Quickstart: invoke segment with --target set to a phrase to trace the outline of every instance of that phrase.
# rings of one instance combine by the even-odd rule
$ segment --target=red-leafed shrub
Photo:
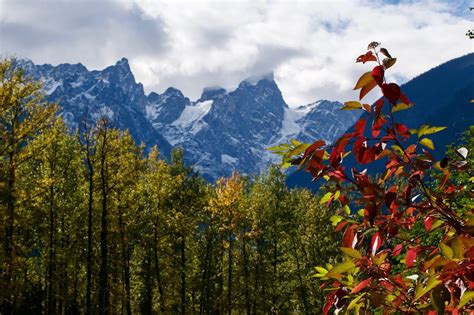
[[[324,186],[327,190],[320,202],[328,205],[335,202],[340,210],[331,220],[337,231],[343,232],[341,248],[345,258],[340,264],[317,267],[315,276],[321,279],[327,292],[324,313],[346,311],[350,313],[419,314],[468,313],[474,312],[474,218],[473,199],[472,186],[466,187],[456,174],[466,172],[469,167],[467,148],[456,149],[457,156],[436,161],[429,150],[434,150],[434,143],[428,136],[446,128],[425,125],[413,130],[397,120],[396,111],[409,109],[413,105],[397,84],[387,82],[385,73],[397,61],[378,42],[371,42],[368,51],[357,58],[357,62],[378,64],[360,77],[354,89],[360,89],[360,100],[374,88],[379,88],[384,96],[371,105],[353,101],[344,103],[343,110],[362,110],[366,112],[356,123],[352,132],[344,134],[331,146],[319,139],[312,144],[303,144],[293,141],[291,146],[280,146],[272,149],[283,156],[283,164],[295,165],[309,172],[315,181],[323,178],[328,182]],[[378,160],[385,161],[385,169],[382,173],[370,175],[361,168]],[[343,165],[347,155],[353,155],[359,167],[348,169]],[[472,202],[462,202],[462,210],[453,205],[460,194]],[[467,182],[472,183],[472,174],[467,176]]]

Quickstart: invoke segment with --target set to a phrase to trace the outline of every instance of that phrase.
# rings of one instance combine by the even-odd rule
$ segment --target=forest
[[[117,130],[104,118],[93,124],[86,121],[78,130],[71,132],[57,113],[58,105],[44,102],[40,84],[31,80],[8,59],[0,63],[0,164],[0,206],[2,214],[0,261],[2,314],[222,314],[319,313],[324,297],[318,283],[311,276],[316,265],[332,261],[338,257],[337,243],[339,238],[329,222],[334,210],[319,203],[319,198],[306,190],[289,190],[285,187],[284,176],[277,167],[270,167],[267,173],[254,177],[235,174],[210,185],[184,164],[182,150],[175,149],[170,160],[162,159],[156,147],[146,151],[145,146],[135,143],[127,131]]]

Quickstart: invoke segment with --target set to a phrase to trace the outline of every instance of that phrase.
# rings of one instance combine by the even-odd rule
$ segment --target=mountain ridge
[[[340,103],[323,100],[291,109],[285,101],[272,73],[243,80],[234,90],[228,91],[220,87],[204,88],[200,98],[194,101],[185,96],[179,89],[169,87],[163,93],[151,92],[146,94],[142,84],[136,81],[127,59],[122,57],[116,63],[101,70],[88,70],[83,64],[35,65],[30,59],[18,62],[33,78],[43,82],[47,101],[58,102],[62,108],[61,113],[70,128],[78,128],[86,116],[93,120],[105,115],[110,119],[113,126],[123,129],[128,129],[138,143],[143,142],[148,148],[156,144],[164,156],[169,156],[172,147],[182,147],[185,153],[185,161],[211,181],[223,176],[228,176],[235,170],[245,174],[254,174],[264,171],[271,162],[278,162],[278,157],[265,150],[271,146],[294,138],[307,139],[319,136],[331,142],[359,117],[353,113],[339,111]]]

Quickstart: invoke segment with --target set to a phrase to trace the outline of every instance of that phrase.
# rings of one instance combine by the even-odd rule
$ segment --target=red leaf
[[[395,215],[398,208],[399,204],[398,206],[397,202],[392,202],[390,208],[389,207],[390,213],[394,214],[395,212]]]
[[[351,294],[355,294],[359,292],[365,288],[370,284],[371,280],[371,278],[368,278],[368,279],[361,281],[356,287],[355,286],[351,292]]]
[[[401,275],[402,274],[398,274],[394,276],[393,279],[400,287],[405,288],[406,286],[406,284],[405,284]]]
[[[399,166],[400,162],[396,157],[394,158],[392,158],[386,165],[386,169],[395,168],[397,168]]]
[[[418,181],[420,181],[423,175],[423,172],[420,170],[416,170],[418,171],[412,172],[414,173],[410,175],[409,180],[410,183],[414,184]]]
[[[391,104],[395,105],[400,97],[401,93],[400,87],[396,84],[395,83],[392,83],[388,84],[382,84],[381,86],[383,95],[388,99]]]
[[[386,145],[386,143],[381,142],[374,144],[374,152],[377,159],[379,156],[383,151]]]
[[[341,203],[344,206],[349,204],[349,200],[347,198],[344,194],[340,194],[338,199]]]
[[[305,170],[311,174],[313,178],[313,180],[323,177],[328,168],[327,166],[319,164],[313,160],[310,160],[309,164],[306,168]]]
[[[411,193],[412,189],[411,185],[407,185],[405,189],[404,190],[404,195],[405,201],[407,205],[411,205]]]
[[[343,248],[344,247],[354,248],[353,243],[355,234],[354,232],[354,228],[355,227],[351,226],[345,230],[342,241]]]
[[[430,161],[434,161],[435,160],[433,156],[430,154],[432,153],[430,153],[424,149],[422,149],[422,150],[425,155]]]
[[[438,188],[441,189],[445,186],[450,176],[450,173],[446,173],[444,176],[442,183],[440,184]]]
[[[374,137],[378,137],[383,126],[387,121],[383,115],[379,115],[381,116],[377,116],[373,122],[372,129],[372,136]]]
[[[366,119],[362,118],[360,118],[355,124],[354,129],[354,133],[360,136],[364,136],[363,135],[365,129],[366,123]]]
[[[342,157],[344,152],[344,149],[348,142],[352,134],[346,134],[342,136],[341,136],[336,142],[329,159],[331,164],[334,168],[338,167],[342,161]]]
[[[350,134],[345,134],[338,139],[336,140],[334,149],[340,152],[342,152],[350,139],[355,135],[352,133]]]
[[[339,166],[342,160],[342,151],[340,151],[336,148],[334,148],[333,151],[332,151],[329,159],[331,166],[335,168]]]
[[[458,307],[452,306],[446,306],[445,308],[445,312],[450,314],[453,315],[458,315],[459,313],[458,309],[456,308]]]
[[[433,217],[428,216],[424,218],[424,224],[426,232],[428,232],[430,230],[433,223]]]
[[[407,132],[408,130],[408,129],[405,125],[401,124],[397,124],[399,123],[395,124],[397,132],[400,132],[398,133],[403,134]]]
[[[453,184],[449,184],[447,188],[445,190],[444,188],[444,193],[450,194],[454,192],[455,190],[455,186]]]
[[[474,259],[474,245],[470,247],[469,250],[468,249],[465,253],[465,257],[472,259]]]
[[[408,105],[412,103],[411,102],[407,97],[405,94],[401,93],[400,96],[400,101]]]
[[[414,144],[412,144],[408,146],[405,150],[406,152],[410,157],[410,159],[412,155],[416,153],[416,145]],[[417,173],[421,173],[420,171],[416,171],[418,172],[414,172]]]
[[[360,100],[376,86],[377,86],[377,82],[374,80],[372,81],[366,85],[360,90],[360,94],[359,98]]]
[[[324,307],[323,310],[324,315],[327,315],[329,310],[333,305],[335,300],[335,298],[337,291],[334,291],[330,293],[326,296],[326,302]]]
[[[322,164],[325,150],[315,150],[311,158],[311,161],[313,161],[317,163],[318,164]]]
[[[328,209],[330,205],[334,198],[334,194],[332,195],[331,196],[328,200],[326,204],[326,206]]]
[[[380,236],[379,232],[376,232],[373,236],[371,240],[372,255],[374,256],[377,252],[381,246],[382,242],[383,241],[381,236]]]
[[[344,181],[347,178],[345,174],[342,169],[344,168],[339,168],[341,169],[337,169],[330,172],[328,174],[331,178],[336,179],[340,181]]]
[[[412,248],[407,251],[405,259],[405,263],[407,268],[411,268],[413,267],[416,260],[417,252],[418,251],[414,248]]]
[[[403,247],[402,244],[398,244],[393,248],[392,253],[393,257],[395,257],[399,255],[400,254]]]
[[[373,68],[371,74],[374,79],[379,86],[382,86],[384,78],[384,70],[383,66],[380,66],[380,65]]]
[[[395,123],[396,132],[397,130],[398,134],[404,137],[409,137],[410,135],[409,130],[405,125],[397,123],[396,125]]]
[[[383,98],[381,98],[377,100],[374,105],[375,106],[375,110],[376,116],[379,116],[381,112],[382,108],[384,104],[385,103]]]
[[[367,150],[365,139],[365,138],[360,137],[354,144],[354,153],[356,160],[359,164],[363,164],[364,163],[364,159],[365,153]]]
[[[377,61],[376,55],[375,57],[372,52],[373,51],[368,51],[366,54],[362,55],[361,55],[357,58],[356,63],[361,62],[365,64],[365,62],[372,61]]]
[[[386,48],[380,48],[380,52],[384,55],[389,58],[392,58],[390,54],[389,53]]]
[[[335,229],[336,233],[337,232],[341,231],[348,222],[347,221],[343,221],[339,223]]]
[[[393,291],[394,285],[390,283],[391,282],[385,280],[381,280],[380,283],[385,289],[389,291]]]
[[[315,151],[317,149],[325,145],[325,142],[322,140],[317,140],[312,144],[305,150],[304,157],[308,156],[309,155]]]
[[[376,156],[376,153],[377,149],[373,147],[374,148],[367,148],[364,152],[364,154],[362,160],[362,164],[366,164],[374,161]]]
[[[397,195],[396,192],[394,192],[392,188],[385,194],[384,200],[387,207],[390,208],[390,207],[392,203],[396,198]]]
[[[372,225],[377,214],[377,208],[374,204],[370,203],[371,204],[366,205],[365,209],[367,214],[367,218]]]

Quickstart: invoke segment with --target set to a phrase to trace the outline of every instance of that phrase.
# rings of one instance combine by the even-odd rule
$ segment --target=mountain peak
[[[131,70],[127,58],[123,58],[117,61],[115,65],[110,66],[101,71],[96,71],[96,73],[105,78],[111,82],[115,82],[119,84],[128,90],[133,89],[143,90],[143,88],[140,84],[136,83],[134,76]]]
[[[121,73],[121,74],[126,75],[131,74],[131,70],[129,64],[128,59],[124,57],[119,60],[112,66],[110,66],[103,70],[104,71],[108,72],[109,71]]]
[[[213,99],[221,96],[227,93],[227,92],[224,88],[215,86],[217,87],[207,87],[203,89],[201,96],[198,100],[198,102],[201,102]]]
[[[115,65],[118,66],[125,67],[129,68],[129,63],[127,58],[124,57],[122,58],[121,59],[117,61]]]
[[[160,96],[159,94],[155,92],[151,92],[147,97],[148,101],[152,103],[157,102],[160,100]]]
[[[35,65],[30,59],[26,58],[22,58],[20,59],[14,59],[13,62],[15,67],[21,68],[24,70],[28,71],[32,71]]]
[[[162,94],[170,96],[175,95],[180,97],[184,97],[184,96],[180,90],[173,87],[168,87],[170,88],[167,88],[165,92]]]
[[[274,75],[273,70],[272,72],[266,73],[259,75],[252,76],[242,81],[240,85],[256,85],[260,83],[267,82],[274,82]]]

